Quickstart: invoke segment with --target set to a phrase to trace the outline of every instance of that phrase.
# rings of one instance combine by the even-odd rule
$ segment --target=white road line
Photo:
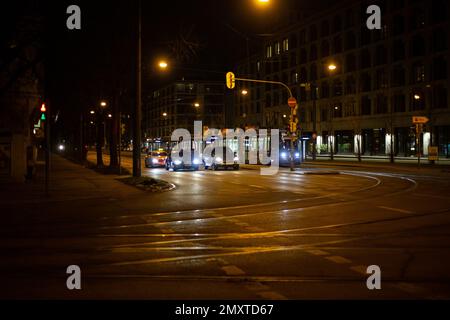
[[[245,272],[241,269],[235,266],[231,265],[229,266],[225,266],[220,268],[228,275],[231,276],[236,276],[245,275]]]
[[[333,262],[340,264],[351,264],[352,262],[352,261],[340,256],[329,256],[324,258],[326,259]]]
[[[396,208],[389,207],[383,206],[379,206],[376,208],[378,208],[390,211],[398,212],[408,214],[413,214],[414,212],[407,210]]]
[[[325,251],[319,250],[306,250],[306,252],[307,252],[314,255],[320,256],[324,256],[329,255],[329,253]]]
[[[366,266],[358,265],[356,266],[354,266],[350,267],[350,269],[358,273],[365,275],[367,275],[367,268]]]

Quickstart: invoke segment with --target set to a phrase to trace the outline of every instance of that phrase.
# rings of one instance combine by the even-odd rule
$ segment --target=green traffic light
[[[41,121],[45,121],[46,119],[45,113],[42,113],[41,117]]]

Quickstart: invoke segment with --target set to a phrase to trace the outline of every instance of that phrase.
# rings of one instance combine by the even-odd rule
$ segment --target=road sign
[[[288,99],[288,103],[289,107],[294,108],[295,108],[297,104],[297,100],[293,97],[291,97]]]
[[[423,116],[413,116],[412,119],[413,124],[427,124],[425,123],[429,122],[429,119],[427,117]]]
[[[227,88],[232,89],[236,88],[235,87],[235,74],[232,72],[228,72],[226,75],[226,82]]]

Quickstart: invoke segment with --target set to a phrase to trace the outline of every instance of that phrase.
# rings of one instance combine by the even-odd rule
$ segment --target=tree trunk
[[[118,159],[118,136],[119,124],[118,126],[119,118],[119,93],[115,93],[112,108],[112,114],[110,130],[110,168],[118,168],[119,164]]]
[[[96,143],[97,161],[97,167],[101,168],[104,166],[103,159],[103,154],[102,150],[104,141],[104,131],[103,127],[104,125],[103,123],[100,115],[98,115],[97,118],[97,133],[96,135],[97,139]]]

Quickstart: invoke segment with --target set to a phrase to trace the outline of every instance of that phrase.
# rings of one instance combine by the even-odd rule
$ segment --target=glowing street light
[[[94,115],[92,114],[95,114],[95,112],[96,111],[92,110],[91,109],[90,114]]]
[[[246,96],[247,94],[248,96],[248,90],[244,89],[241,91],[242,95]]]
[[[328,64],[328,69],[331,71],[335,71],[337,68],[338,67],[334,64],[330,64],[329,66]]]
[[[168,67],[168,63],[166,61],[162,60],[158,63],[159,68],[163,70],[167,69]]]
[[[101,101],[100,104],[101,107],[106,107],[107,105],[108,104],[104,101]]]
[[[421,98],[422,97],[418,94],[415,94],[414,97],[415,100],[420,100]]]
[[[112,114],[108,114],[108,118],[112,118]]]
[[[161,115],[164,117],[167,117],[168,114],[165,112]]]
[[[194,107],[198,108],[199,106],[200,108],[200,103],[196,102],[195,104],[194,102]]]
[[[261,5],[265,5],[269,4],[270,0],[257,0],[257,3]]]

